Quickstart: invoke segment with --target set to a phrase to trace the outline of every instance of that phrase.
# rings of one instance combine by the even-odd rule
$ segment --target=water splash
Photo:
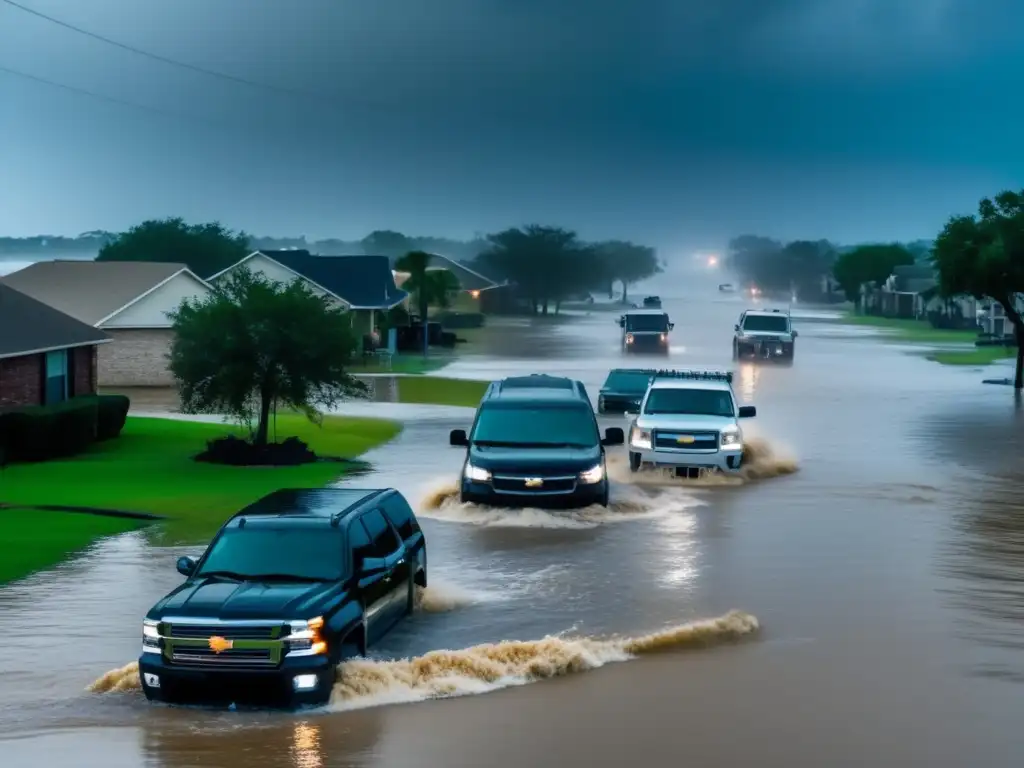
[[[796,458],[788,452],[784,453],[771,445],[767,440],[760,438],[749,438],[745,444],[743,465],[735,474],[709,473],[698,478],[690,479],[676,477],[670,469],[660,469],[645,468],[637,472],[630,471],[628,457],[623,455],[610,456],[608,460],[608,477],[620,484],[658,488],[696,488],[746,485],[752,482],[793,474],[799,470],[799,464]]]
[[[437,650],[414,658],[389,661],[360,659],[343,662],[339,668],[339,679],[332,692],[330,710],[346,710],[491,692],[504,688],[596,669],[608,664],[661,652],[707,648],[744,639],[760,630],[755,616],[737,610],[719,617],[692,622],[633,637],[606,638],[550,636],[534,641],[507,641],[483,644],[460,650]],[[98,693],[139,691],[140,685],[137,663],[133,663],[107,673],[92,684],[88,690]]]

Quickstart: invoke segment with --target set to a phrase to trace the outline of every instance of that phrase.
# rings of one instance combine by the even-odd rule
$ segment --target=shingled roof
[[[7,358],[77,347],[94,345],[111,341],[107,334],[86,323],[80,321],[0,282],[0,358]]]
[[[192,274],[183,263],[131,261],[53,260],[38,262],[0,278],[0,282],[77,319],[90,325],[97,325],[142,296],[181,272]]]
[[[352,309],[389,309],[401,303],[410,294],[396,286],[388,258],[384,256],[327,256],[313,255],[304,250],[257,251],[246,259],[259,254],[274,261],[347,303]]]

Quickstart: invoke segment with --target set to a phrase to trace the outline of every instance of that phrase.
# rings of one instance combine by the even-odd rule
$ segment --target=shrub
[[[96,440],[99,405],[96,397],[84,397],[72,399],[56,405],[29,407],[7,413],[0,417],[0,429],[9,462],[35,462],[74,455],[85,450]]]
[[[130,406],[130,399],[123,395],[98,395],[97,441],[102,441],[115,438],[119,436],[125,425]]]
[[[229,435],[225,437],[207,441],[207,450],[194,458],[198,461],[235,466],[292,466],[316,462],[318,457],[309,448],[307,444],[295,437],[290,437],[280,443],[269,443],[265,446],[257,447],[248,441],[238,437]]]

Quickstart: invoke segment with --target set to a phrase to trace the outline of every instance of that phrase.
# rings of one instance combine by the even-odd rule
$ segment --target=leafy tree
[[[1014,387],[1018,391],[1024,388],[1024,323],[1018,303],[1019,296],[1024,292],[1024,189],[1020,192],[1005,191],[991,199],[981,199],[977,216],[955,216],[950,218],[935,241],[932,259],[939,275],[939,291],[946,297],[967,293],[977,298],[990,298],[999,303],[1013,326],[1017,343],[1017,354]]]
[[[409,277],[403,285],[403,289],[411,293],[418,307],[423,329],[424,356],[429,355],[428,322],[428,313],[431,305],[446,308],[450,305],[451,298],[460,288],[459,281],[453,273],[446,269],[430,269],[432,255],[423,251],[409,251],[395,263],[395,270],[409,273]]]
[[[624,304],[627,300],[627,293],[629,285],[657,274],[662,271],[655,248],[635,244],[631,242],[614,240],[599,243],[594,247],[600,269],[608,285],[609,296],[613,295],[613,286],[616,281],[622,283],[622,300]]]
[[[386,256],[393,260],[415,249],[415,245],[410,238],[399,232],[388,230],[375,230],[361,240],[364,253],[371,255],[381,255]]]
[[[232,232],[216,222],[193,225],[186,224],[180,217],[160,220],[148,220],[119,235],[101,248],[97,257],[97,261],[127,261],[182,262],[203,279],[209,277],[241,260],[250,253],[249,236],[243,232]]]
[[[548,314],[550,305],[554,303],[556,312],[561,301],[575,293],[597,287],[602,277],[600,269],[596,269],[593,249],[581,242],[575,232],[552,226],[530,225],[519,228],[511,228],[489,236],[490,248],[478,257],[477,262],[484,273],[494,278],[507,279],[516,284],[522,295],[530,301],[533,312]]]
[[[815,241],[799,240],[784,244],[768,238],[754,235],[743,235],[730,241],[726,265],[742,278],[755,284],[764,291],[788,294],[795,290],[803,295],[820,293],[820,279],[828,274],[835,259],[835,248],[826,240]]]
[[[914,264],[915,258],[913,253],[900,244],[885,244],[862,245],[839,256],[833,266],[833,276],[842,288],[848,300],[856,302],[860,295],[860,286],[865,283],[882,283],[892,274],[895,267]]]
[[[332,409],[343,397],[364,394],[367,387],[347,374],[345,369],[357,347],[346,312],[331,306],[329,298],[315,295],[298,279],[285,286],[242,268],[217,285],[215,293],[202,299],[185,300],[171,316],[175,335],[170,354],[170,369],[178,384],[185,413],[228,413],[249,427],[254,446],[266,446],[271,412],[278,405],[301,411],[316,422],[319,408]]]

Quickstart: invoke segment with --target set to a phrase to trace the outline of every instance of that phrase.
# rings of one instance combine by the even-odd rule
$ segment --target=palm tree
[[[423,326],[424,357],[429,354],[428,325],[428,312],[431,305],[443,308],[450,306],[451,296],[461,288],[458,280],[453,273],[445,269],[430,269],[431,254],[421,251],[412,251],[399,259],[395,265],[395,269],[410,275],[403,285],[403,289],[409,291],[414,297]]]

